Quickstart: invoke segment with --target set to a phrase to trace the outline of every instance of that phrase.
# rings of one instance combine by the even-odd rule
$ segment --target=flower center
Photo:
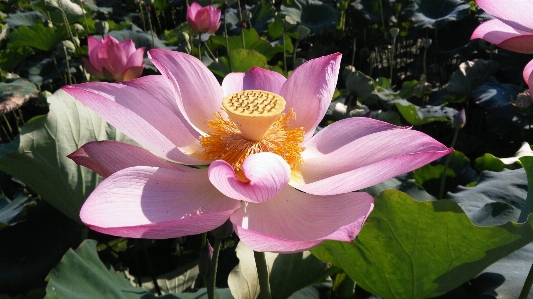
[[[286,114],[282,113],[285,108],[286,103],[282,96],[269,92],[257,90],[248,90],[235,93],[225,98],[222,103],[224,109],[228,115],[229,119],[224,119],[220,113],[215,113],[215,119],[209,121],[209,126],[212,130],[208,136],[201,137],[200,141],[203,148],[203,157],[207,160],[219,159],[227,162],[233,167],[238,178],[242,181],[248,181],[244,175],[242,168],[242,164],[249,155],[261,152],[271,152],[279,155],[288,163],[294,172],[298,165],[302,163],[301,153],[304,149],[301,145],[304,139],[304,128],[297,128],[289,129],[288,125],[296,116],[292,109]]]

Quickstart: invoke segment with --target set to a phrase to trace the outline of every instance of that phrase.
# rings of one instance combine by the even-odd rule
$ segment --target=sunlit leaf
[[[403,11],[404,15],[408,18],[413,20],[413,24],[417,27],[423,28],[427,27],[440,29],[450,21],[457,21],[467,16],[470,8],[470,6],[465,0],[416,0],[410,3]]]
[[[522,225],[509,222],[501,226],[487,227],[476,227],[457,204],[448,200],[417,202],[405,194],[395,190],[388,190],[375,197],[375,207],[354,243],[327,241],[311,251],[319,258],[341,268],[364,289],[385,298],[430,298],[444,294],[458,287],[474,277],[489,265],[533,241],[533,219]]]

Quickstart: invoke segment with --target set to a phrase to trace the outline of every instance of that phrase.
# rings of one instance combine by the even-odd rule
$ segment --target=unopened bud
[[[463,107],[453,118],[453,126],[456,130],[457,129],[463,128],[466,122],[466,119],[465,110]]]
[[[211,245],[210,244],[209,240],[206,240],[206,243],[203,248],[200,254],[199,261],[199,266],[198,264],[200,274],[204,276],[204,277],[208,277],[210,270],[213,257],[213,253],[214,251]]]
[[[104,35],[108,33],[109,29],[109,25],[107,21],[99,21],[95,22],[95,28],[96,30],[99,35]]]
[[[429,39],[424,39],[422,43],[423,47],[427,49],[428,48],[431,46],[432,42],[432,40],[428,38]]]
[[[398,35],[400,30],[398,29],[400,28],[393,27],[395,28],[391,28],[389,31],[389,32],[393,38],[396,38]]]

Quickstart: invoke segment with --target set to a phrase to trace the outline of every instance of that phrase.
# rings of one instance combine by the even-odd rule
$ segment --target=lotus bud
[[[422,43],[423,47],[427,49],[428,48],[429,48],[432,43],[432,40],[428,38],[429,39],[424,39]]]
[[[220,19],[221,13],[220,9],[217,9],[210,5],[203,7],[199,3],[194,2],[187,8],[187,14],[186,18],[190,28],[191,32],[196,33],[205,33],[212,34],[217,31],[220,25]]]
[[[134,79],[140,77],[144,68],[144,64],[143,59],[145,48],[136,49],[135,45],[131,39],[125,40],[120,42],[109,35],[101,40],[90,36],[88,39],[88,46],[89,58],[83,58],[87,71],[93,76],[101,80],[118,81],[124,81]]]
[[[398,35],[400,30],[398,29],[400,28],[393,27],[395,28],[391,28],[389,31],[389,32],[393,38],[396,38]]]
[[[107,21],[98,21],[96,22],[95,23],[95,28],[97,33],[102,36],[107,34],[109,30],[109,25]]]
[[[453,118],[453,126],[456,130],[457,129],[463,128],[466,122],[466,119],[465,110],[463,107]]]

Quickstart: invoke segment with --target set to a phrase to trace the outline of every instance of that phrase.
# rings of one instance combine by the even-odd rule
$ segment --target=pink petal
[[[143,65],[138,67],[131,67],[127,69],[124,69],[120,75],[119,74],[119,79],[115,80],[118,81],[127,81],[135,79],[141,76],[144,69],[144,62]]]
[[[533,54],[533,33],[517,30],[496,19],[485,22],[479,25],[472,34],[471,39],[481,38],[500,47],[511,51],[528,54]]]
[[[158,49],[153,49],[148,52],[149,57],[160,72],[172,82],[177,92],[181,94],[181,98],[178,98],[178,106],[185,117],[193,126],[204,132],[210,131],[208,124],[208,119],[213,119],[213,115],[221,110],[223,95],[222,89],[215,77],[204,64],[194,57],[184,53]]]
[[[331,102],[336,85],[342,54],[336,53],[308,61],[299,67],[292,73],[283,86],[279,94],[284,97],[287,102],[286,110],[292,108],[296,115],[296,119],[290,123],[291,128],[303,127],[306,133],[306,139],[308,139],[313,135],[315,128],[323,118]]]
[[[105,41],[98,51],[98,56],[104,68],[105,68],[114,76],[120,74],[126,64],[127,58],[126,54],[116,39],[109,35],[108,36]]]
[[[243,85],[244,87],[244,77],[245,73],[239,72],[233,72],[231,73],[230,73],[223,79],[222,84],[222,88],[224,97],[225,97],[234,93],[239,92],[244,90]]]
[[[105,83],[88,83],[62,87],[62,89],[80,101],[107,121],[153,153],[161,157],[169,160],[187,164],[206,164],[204,162],[190,156],[200,149],[199,142],[195,136],[191,135],[178,117],[151,95],[140,89],[121,84]]]
[[[189,7],[187,11],[187,17],[194,18],[194,17],[198,11],[202,8],[202,6],[196,2],[193,2]]]
[[[304,160],[299,169],[303,179],[291,181],[291,186],[308,193],[319,195],[329,195],[345,193],[371,186],[390,178],[416,169],[453,151],[424,133],[397,127],[373,119],[360,117],[341,120],[325,128],[304,145],[307,149],[301,154]]]
[[[82,57],[85,66],[88,72],[93,76],[99,79],[104,79],[104,75],[103,75],[102,71],[93,66],[93,65],[90,60],[84,57]]]
[[[143,46],[132,53],[129,57],[125,65],[125,68],[136,67],[140,67],[138,66],[144,65],[143,58],[145,49]]]
[[[277,196],[266,203],[253,203],[247,202],[230,217],[236,232],[242,242],[255,251],[264,251],[284,253],[303,251],[311,248],[326,240],[334,240],[350,242],[355,238],[373,207],[373,198],[366,193],[356,192],[332,196],[316,196],[300,192],[292,188],[286,188]]]
[[[476,0],[476,3],[486,12],[499,19],[510,26],[519,30],[533,32],[533,20],[531,17],[533,14],[533,2],[529,1],[512,1],[490,0]]]
[[[115,141],[105,140],[107,141],[93,141],[86,144],[68,156],[68,158],[72,159],[76,164],[84,166],[92,170],[101,176],[105,178],[116,172],[129,167],[140,166],[148,166],[168,168],[180,171],[192,171],[192,168],[166,161],[154,155],[148,151],[140,147],[126,143]]]
[[[222,83],[222,88],[225,96],[244,90],[263,90],[279,94],[281,89],[281,88],[287,79],[277,72],[262,69],[258,67],[254,67],[245,73],[229,73],[224,79]]]
[[[88,39],[88,43],[89,59],[91,63],[96,69],[101,70],[103,66],[98,56],[98,51],[102,44],[102,41],[91,36],[89,36]]]
[[[139,78],[138,79],[125,82],[121,82],[121,84],[127,85],[144,91],[160,102],[169,110],[180,119],[182,123],[187,129],[192,136],[200,136],[201,134],[193,128],[180,112],[177,99],[181,96],[175,93],[175,91],[172,85],[168,80],[168,79],[161,75],[153,75]]]
[[[136,50],[135,44],[134,43],[132,39],[129,39],[119,42],[120,47],[123,48],[124,51],[126,55],[126,57],[130,57]],[[143,47],[142,49],[144,49]]]
[[[533,72],[533,60],[526,65],[523,71],[523,77],[527,85],[528,84],[529,86],[530,77]]]
[[[212,162],[209,168],[209,178],[212,184],[225,195],[234,199],[258,203],[267,201],[276,195],[287,186],[291,176],[291,171],[290,167],[284,159],[277,155],[269,152],[253,154],[246,158],[242,166],[246,177],[251,181],[246,184],[236,178],[232,166],[223,160],[219,160]]]
[[[162,239],[197,234],[211,230],[223,224],[240,204],[239,202],[224,196],[208,182],[206,169],[189,172],[183,172],[171,169],[142,166],[137,166],[121,170],[111,175],[98,185],[85,202],[80,212],[80,219],[92,229],[102,233],[125,237],[157,239]]]

